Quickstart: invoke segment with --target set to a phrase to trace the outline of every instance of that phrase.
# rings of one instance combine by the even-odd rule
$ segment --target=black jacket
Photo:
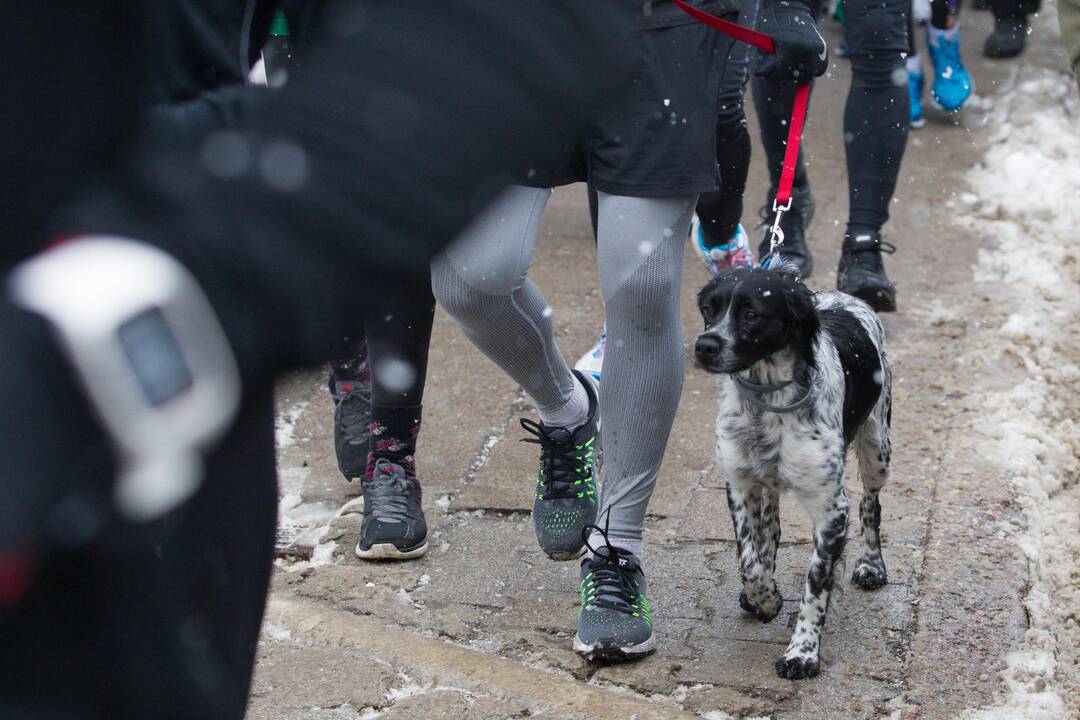
[[[239,0],[178,1],[174,19],[197,20],[190,12],[205,4],[218,28],[196,42],[178,42],[179,28],[146,23],[142,0],[97,0],[91,3],[17,3],[0,26],[0,84],[9,100],[0,118],[3,176],[0,186],[0,267],[7,268],[59,234],[113,232],[159,245],[194,272],[218,312],[243,372],[245,401],[235,428],[208,460],[207,478],[194,499],[158,522],[135,526],[111,515],[112,454],[43,323],[0,299],[0,395],[6,408],[0,432],[0,717],[242,718],[271,560],[275,511],[270,391],[273,378],[283,369],[323,361],[352,327],[377,278],[411,271],[444,245],[503,184],[573,136],[582,113],[620,73],[632,27],[621,0],[546,0],[542,3],[496,3],[480,0],[420,4],[385,0],[327,3],[334,31],[314,30],[303,68],[280,92],[238,87],[245,31],[234,34],[237,19],[267,17]],[[211,119],[176,144],[153,132],[134,140],[141,111],[200,101],[199,91],[233,92],[251,164],[227,177],[209,172],[195,148],[216,123]],[[305,157],[304,182],[282,186],[265,157],[285,147]],[[145,73],[156,61],[169,82],[155,86]],[[210,76],[190,77],[189,67],[217,68]]]

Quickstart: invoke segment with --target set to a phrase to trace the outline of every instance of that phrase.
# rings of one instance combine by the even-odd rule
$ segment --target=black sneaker
[[[891,243],[881,241],[880,233],[860,233],[855,236],[845,235],[842,252],[837,273],[837,289],[865,301],[877,312],[892,312],[896,310],[896,290],[886,275],[881,256],[882,252],[892,254],[897,249]]]
[[[593,557],[581,560],[580,607],[573,650],[589,661],[617,662],[642,657],[655,651],[651,608],[646,596],[647,584],[639,560],[627,550],[609,545],[594,551]]]
[[[410,559],[422,556],[428,550],[426,521],[421,506],[422,494],[419,481],[414,477],[409,476],[403,467],[388,460],[381,459],[376,462],[372,476],[363,480],[364,508],[359,541],[355,550],[357,556],[364,559]]]
[[[1012,58],[1021,54],[1025,48],[1028,26],[1025,17],[1005,17],[995,19],[995,29],[987,38],[984,45],[984,55],[989,58],[998,59]]]
[[[371,415],[371,385],[357,384],[353,390],[343,393],[336,403],[334,418],[334,440],[336,455],[340,471],[349,480],[363,476],[366,470],[371,435],[370,431]]]
[[[574,369],[573,374],[584,386],[589,398],[589,411],[586,421],[573,431],[563,428],[551,428],[528,419],[521,419],[521,428],[535,436],[522,441],[541,445],[536,492],[532,516],[534,528],[541,549],[554,560],[571,560],[580,556],[584,548],[583,530],[596,521],[597,502],[595,478],[600,466],[598,393],[595,380]]]
[[[815,202],[808,183],[805,187],[793,189],[791,208],[781,218],[780,227],[784,234],[784,241],[780,249],[780,255],[786,261],[797,266],[803,279],[809,278],[813,270],[813,258],[806,242],[805,232],[813,218],[815,210]],[[764,234],[758,249],[758,263],[763,262],[770,252],[771,234],[770,230],[775,219],[775,214],[772,208],[772,198],[775,198],[775,189],[770,189],[770,195],[766,205],[761,208],[760,213]]]

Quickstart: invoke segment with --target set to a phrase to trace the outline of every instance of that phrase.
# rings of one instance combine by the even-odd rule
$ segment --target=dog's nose
[[[712,335],[703,334],[698,337],[695,343],[695,353],[700,360],[707,360],[715,358],[721,351],[721,343],[720,339]]]

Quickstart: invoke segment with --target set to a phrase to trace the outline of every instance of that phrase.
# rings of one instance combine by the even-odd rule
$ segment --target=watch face
[[[118,328],[117,336],[148,403],[155,407],[168,403],[192,387],[193,380],[178,343],[159,308],[152,308],[133,317]]]

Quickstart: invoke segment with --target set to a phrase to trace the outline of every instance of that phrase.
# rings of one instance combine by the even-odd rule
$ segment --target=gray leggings
[[[601,437],[605,465],[600,494],[600,511],[610,508],[610,535],[639,551],[647,504],[653,490],[680,397],[684,365],[680,299],[683,252],[697,196],[638,198],[599,194],[598,245],[599,278],[606,308],[608,338],[600,389]],[[539,220],[552,191],[514,186],[501,195],[432,266],[433,288],[438,302],[455,318],[471,341],[527,391],[540,409],[558,409],[570,399],[574,380],[552,333],[551,311],[541,292],[526,276],[534,253]]]

